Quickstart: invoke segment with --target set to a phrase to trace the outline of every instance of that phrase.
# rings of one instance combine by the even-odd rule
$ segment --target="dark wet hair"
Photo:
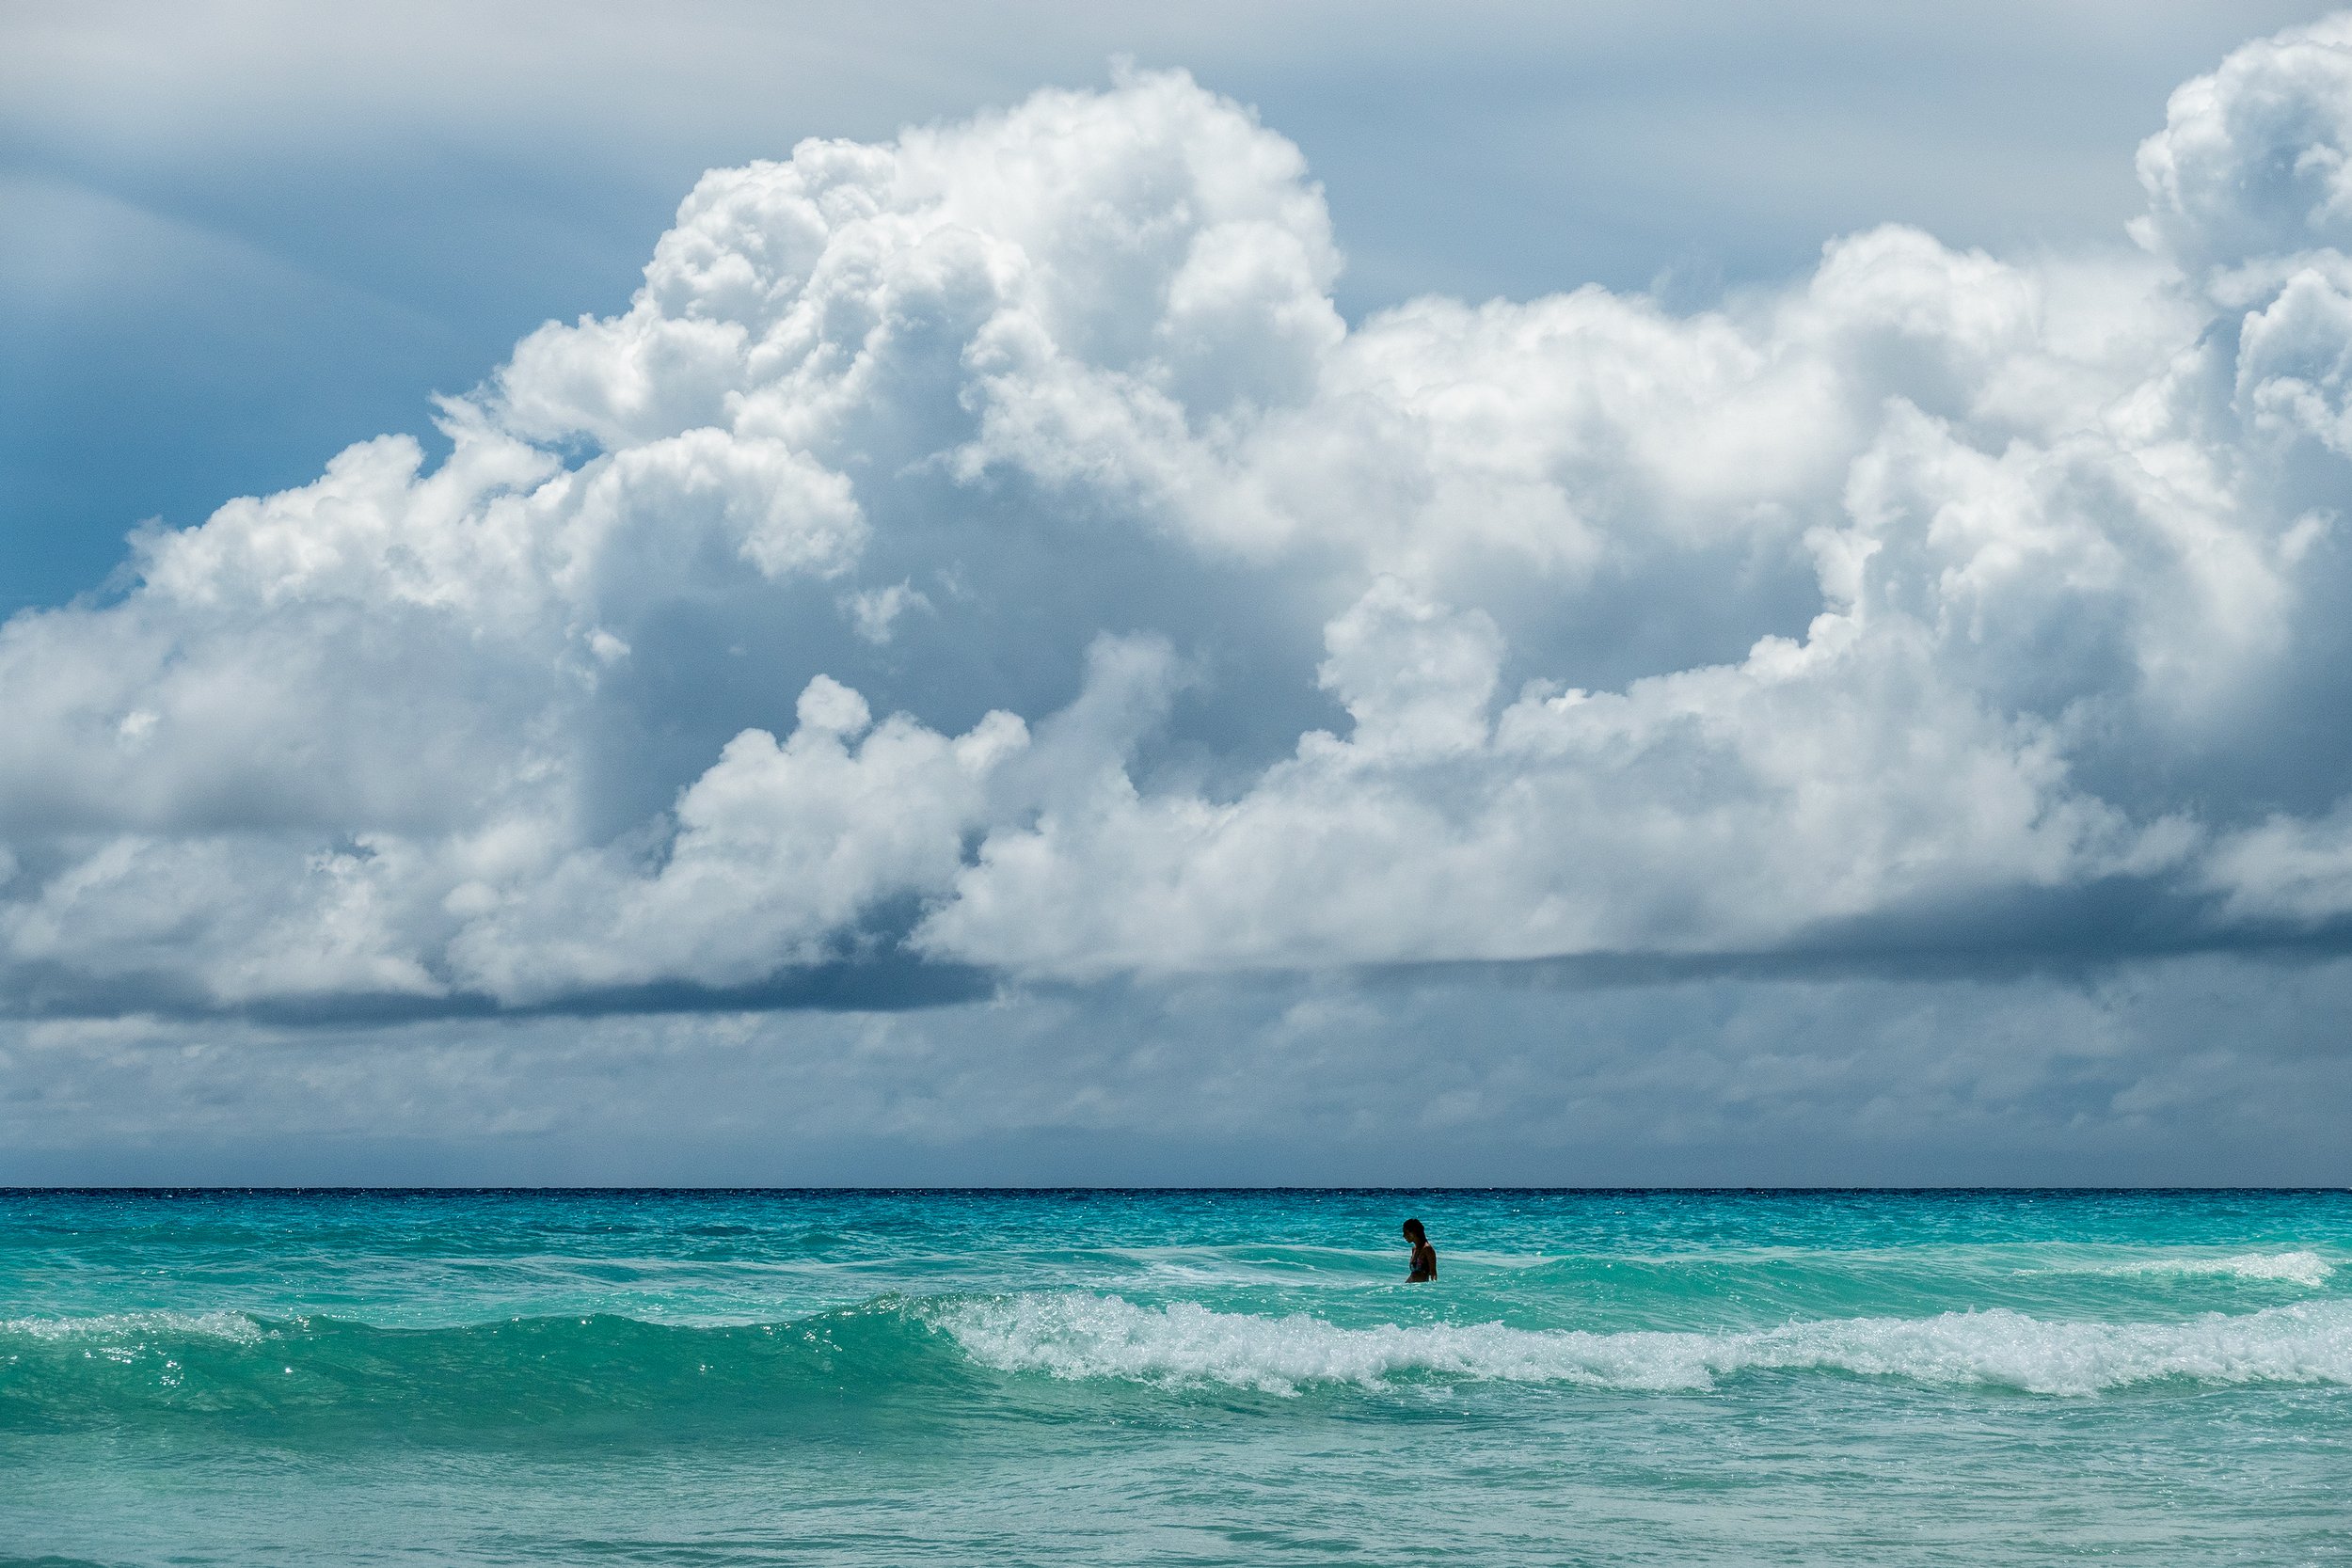
[[[1416,1242],[1426,1242],[1426,1234],[1422,1223],[1418,1218],[1408,1218],[1404,1223],[1402,1228],[1408,1238]]]

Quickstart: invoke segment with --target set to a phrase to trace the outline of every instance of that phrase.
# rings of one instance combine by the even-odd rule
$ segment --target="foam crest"
[[[2276,1253],[2252,1252],[2225,1257],[2176,1257],[2134,1261],[2106,1267],[2096,1272],[2122,1275],[2164,1275],[2184,1276],[2230,1277],[2249,1281],[2286,1282],[2315,1288],[2325,1285],[2334,1271],[2334,1265],[2309,1249]]]
[[[265,1335],[261,1323],[240,1312],[218,1310],[195,1313],[172,1310],[154,1310],[64,1317],[33,1317],[0,1320],[0,1337],[15,1337],[46,1341],[85,1339],[117,1341],[160,1336],[215,1338],[242,1343],[259,1342]]]
[[[2210,1383],[2352,1384],[2352,1302],[2313,1303],[2171,1323],[2052,1323],[2004,1308],[1915,1319],[1859,1318],[1811,1322],[1738,1333],[1535,1331],[1491,1323],[1343,1327],[1303,1314],[1279,1317],[1217,1312],[1187,1302],[1149,1308],[1111,1296],[1073,1292],[1031,1294],[953,1305],[933,1318],[974,1360],[1001,1370],[1168,1383],[1215,1383],[1286,1395],[1313,1383],[1378,1386],[1399,1375],[1570,1385],[1635,1390],[1702,1390],[1724,1376],[1761,1370],[1806,1370],[2079,1396],[2153,1380],[2183,1378]]]

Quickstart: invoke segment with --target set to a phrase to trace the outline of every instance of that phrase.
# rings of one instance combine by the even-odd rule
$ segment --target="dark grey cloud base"
[[[518,1021],[490,1032],[462,1022],[322,1031],[219,1026],[199,1034],[151,1022],[47,1024],[9,1040],[0,1114],[0,1180],[13,1182],[775,1184],[2342,1184],[2342,1110],[2352,1081],[2337,1022],[2352,1000],[2352,968],[2203,958],[2147,963],[2097,980],[1710,980],[1567,990],[1391,976],[1372,995],[1342,984],[1269,978],[1240,985],[1125,986],[917,1013]]]

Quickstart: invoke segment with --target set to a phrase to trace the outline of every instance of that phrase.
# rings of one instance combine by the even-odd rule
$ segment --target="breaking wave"
[[[2227,1277],[2249,1281],[2290,1283],[2313,1288],[2323,1287],[2334,1272],[2334,1265],[2309,1249],[2275,1253],[2252,1252],[2222,1257],[2172,1257],[2131,1261],[2097,1267],[2089,1272],[2123,1275],[2169,1275],[2190,1277]]]
[[[240,1344],[259,1343],[266,1332],[261,1323],[245,1313],[222,1310],[197,1312],[150,1310],[60,1317],[32,1317],[0,1320],[0,1340],[17,1337],[35,1341],[96,1341],[111,1346],[160,1337],[223,1340]]]
[[[1058,1378],[1218,1384],[1286,1395],[1313,1384],[1379,1385],[1399,1377],[1423,1376],[1656,1391],[1708,1389],[1721,1378],[1759,1370],[1819,1370],[2078,1397],[2166,1378],[2221,1384],[2352,1384],[2352,1302],[2312,1303],[2177,1323],[2123,1323],[2040,1320],[2010,1309],[1947,1313],[1920,1319],[1853,1318],[1733,1333],[1538,1331],[1493,1323],[1343,1327],[1303,1314],[1277,1317],[1215,1311],[1193,1304],[1140,1307],[1117,1297],[1070,1291],[963,1302],[939,1311],[936,1321],[975,1361],[1004,1371],[1048,1373]]]
[[[1526,1329],[1495,1323],[1343,1325],[1303,1312],[1279,1315],[1072,1291],[983,1296],[884,1296],[787,1322],[692,1325],[603,1315],[526,1318],[430,1329],[390,1328],[323,1317],[275,1320],[229,1311],[160,1311],[0,1321],[0,1428],[57,1429],[158,1418],[251,1423],[265,1431],[290,1419],[346,1433],[637,1432],[672,1422],[754,1428],[901,1400],[971,1400],[976,1409],[1027,1397],[1002,1382],[1040,1376],[1097,1386],[1224,1386],[1288,1396],[1313,1386],[1379,1388],[1415,1383],[1480,1382],[1655,1391],[1706,1391],[1724,1380],[1761,1372],[1815,1372],[2079,1397],[2168,1379],[2215,1385],[2352,1385],[2352,1299],[2329,1298],[2237,1314],[2130,1323],[2039,1318],[2009,1307],[1916,1317],[1814,1317],[1769,1328],[1731,1331]]]

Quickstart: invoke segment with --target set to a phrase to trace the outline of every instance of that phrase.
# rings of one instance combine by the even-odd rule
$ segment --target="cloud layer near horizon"
[[[2018,1185],[2245,1183],[2340,1186],[2348,1176],[2342,1114],[2352,1082],[2338,1022],[2352,1004],[2352,959],[2296,964],[2201,954],[2128,966],[2101,977],[1693,979],[1664,987],[1499,985],[1480,974],[1229,977],[1024,990],[1018,1001],[898,1013],[810,1012],[430,1021],[330,1029],[142,1019],[0,1021],[0,1183],[803,1185]]]
[[[2178,94],[2137,162],[2149,200],[2136,252],[2006,261],[1894,227],[1832,241],[1812,276],[1692,315],[1593,288],[1520,304],[1422,298],[1349,328],[1329,301],[1339,243],[1297,150],[1183,74],[1145,74],[875,146],[823,141],[698,184],[622,315],[543,327],[476,394],[443,405],[447,461],[397,436],[353,446],[316,482],[143,540],[120,599],[16,616],[0,643],[0,971],[32,1011],[573,1006],[691,990],[746,995],[795,974],[885,960],[1049,980],[1621,955],[1702,959],[1918,943],[1984,950],[2101,918],[2116,953],[2324,937],[2352,915],[2351,558],[2338,515],[2352,441],[2352,19],[2246,46]]]

